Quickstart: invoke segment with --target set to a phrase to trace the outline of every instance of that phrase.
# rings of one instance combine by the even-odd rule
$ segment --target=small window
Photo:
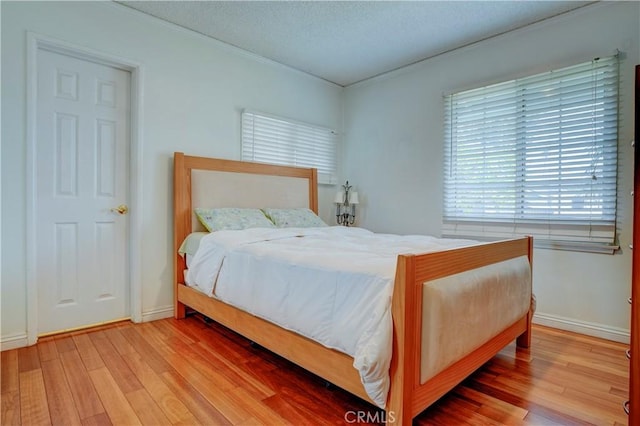
[[[534,235],[536,241],[551,247],[581,249],[592,247],[612,247],[615,237],[617,185],[618,64],[616,56],[515,80],[445,96],[445,162],[443,234],[474,237],[506,237],[524,234]]]
[[[246,110],[242,114],[242,160],[282,165],[317,168],[318,174],[318,182],[325,184],[337,184],[337,133],[330,129],[297,122],[282,118],[251,112]]]

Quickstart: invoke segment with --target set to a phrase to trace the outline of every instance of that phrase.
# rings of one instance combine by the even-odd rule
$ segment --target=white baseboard
[[[26,333],[16,333],[14,334],[0,337],[0,351],[9,350],[28,346],[28,339]],[[173,305],[163,307],[155,308],[142,313],[142,322],[152,321],[172,317],[174,313]]]
[[[142,313],[142,322],[147,322],[172,317],[174,314],[174,308],[172,304],[168,306],[155,308]]]
[[[536,312],[533,316],[533,323],[555,328],[628,344],[630,340],[630,334],[629,330],[613,327],[605,326],[600,324],[585,322],[554,315]],[[0,337],[0,350],[4,351],[28,346],[28,341],[26,333],[16,333],[16,334]],[[173,315],[173,305],[157,308],[143,312],[142,317],[142,322],[147,322],[172,317]]]
[[[628,344],[630,341],[630,330],[607,326],[601,324],[586,322],[554,315],[535,312],[533,319],[533,323],[563,330],[570,331],[582,334],[605,339]]]
[[[28,346],[28,339],[26,333],[17,333],[12,335],[4,336],[0,337],[0,351],[4,351]]]

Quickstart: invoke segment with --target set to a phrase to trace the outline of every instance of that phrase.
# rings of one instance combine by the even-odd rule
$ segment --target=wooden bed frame
[[[533,250],[531,237],[516,239],[420,255],[399,255],[392,303],[393,329],[393,351],[390,374],[391,384],[386,406],[387,421],[409,426],[413,418],[459,383],[516,338],[519,347],[529,347],[531,340],[531,311],[468,355],[424,383],[420,384],[422,290],[425,282],[521,256],[527,256],[531,265]],[[193,207],[191,195],[191,171],[196,170],[223,171],[272,176],[282,176],[309,179],[309,208],[317,213],[317,170],[188,156],[176,151],[174,155],[174,194],[175,318],[185,318],[185,308],[190,307],[238,333],[334,384],[370,402],[350,356],[323,346],[313,341],[205,295],[183,284],[186,263],[178,253],[178,248],[192,229]]]

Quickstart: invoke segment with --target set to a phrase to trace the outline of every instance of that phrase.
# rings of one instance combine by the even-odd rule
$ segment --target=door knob
[[[116,213],[121,214],[119,215],[124,215],[128,213],[128,208],[126,205],[122,204],[115,208],[111,208],[110,211]]]

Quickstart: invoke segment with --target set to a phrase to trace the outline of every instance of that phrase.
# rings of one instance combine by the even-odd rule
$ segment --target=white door
[[[36,276],[38,292],[38,334],[87,326],[130,316],[128,258],[128,216],[126,211],[129,200],[130,90],[130,72],[60,54],[38,49],[36,175]]]

